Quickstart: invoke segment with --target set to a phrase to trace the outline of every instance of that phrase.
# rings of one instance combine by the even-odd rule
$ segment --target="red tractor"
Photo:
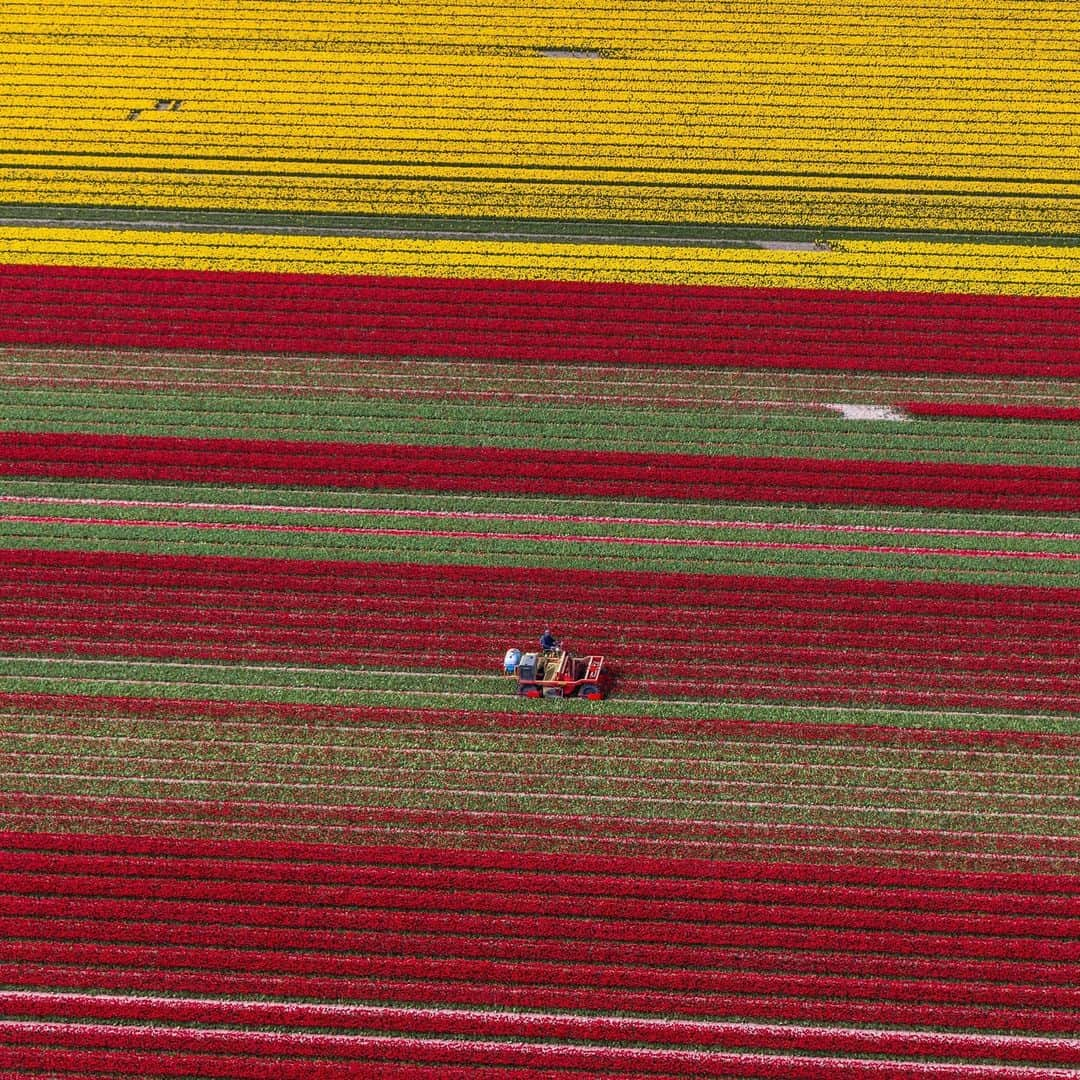
[[[609,675],[605,669],[603,656],[576,657],[562,648],[549,652],[531,652],[522,654],[519,649],[509,649],[504,660],[504,673],[517,678],[517,695],[532,698],[544,697],[559,698],[575,695],[592,700],[605,699],[609,685]]]

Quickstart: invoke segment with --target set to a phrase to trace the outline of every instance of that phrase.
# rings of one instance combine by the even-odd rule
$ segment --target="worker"
[[[554,652],[558,650],[559,646],[557,641],[549,628],[546,628],[540,638],[540,646],[542,651],[546,653]]]

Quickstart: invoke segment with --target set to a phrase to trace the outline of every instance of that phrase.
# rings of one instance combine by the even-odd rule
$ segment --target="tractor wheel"
[[[581,687],[580,696],[589,700],[602,700],[605,696],[602,690],[598,685],[592,684],[586,684]]]
[[[518,692],[519,696],[530,698],[537,698],[541,697],[541,692],[536,686],[520,686]]]

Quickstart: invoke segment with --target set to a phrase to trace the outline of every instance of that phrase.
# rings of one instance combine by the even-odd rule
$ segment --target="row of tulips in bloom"
[[[664,649],[663,670],[627,661],[619,677],[626,694],[735,696],[810,701],[870,701],[962,707],[1027,707],[1038,711],[1075,709],[1080,591],[1072,589],[561,570],[540,590],[527,569],[486,567],[11,550],[0,573],[0,640],[9,652],[383,666],[442,670],[447,656],[431,643],[450,626],[459,626],[453,664],[464,672],[492,670],[507,645],[530,639],[537,615],[525,613],[540,596],[543,619],[587,636],[590,648],[615,656]]]
[[[928,229],[977,233],[1011,232],[1020,221],[1028,235],[1072,235],[1076,216],[1068,198],[1055,198],[1054,184],[1031,183],[1031,194],[987,193],[987,181],[968,180],[959,196],[949,193],[838,189],[827,177],[811,188],[808,176],[771,180],[758,174],[746,175],[740,183],[695,181],[690,187],[669,177],[644,188],[634,180],[612,183],[609,177],[577,177],[578,183],[537,184],[533,173],[523,178],[498,166],[479,170],[487,180],[370,178],[363,169],[343,170],[340,175],[310,178],[302,173],[306,163],[277,163],[273,172],[258,161],[255,172],[241,165],[210,173],[179,163],[170,175],[160,169],[118,168],[116,157],[79,157],[76,168],[61,170],[52,164],[34,166],[23,158],[16,169],[0,170],[0,196],[12,204],[37,205],[45,190],[54,204],[97,208],[106,205],[142,211],[154,205],[171,214],[180,209],[232,213],[274,212],[293,217],[301,204],[309,213],[385,216],[562,221],[569,211],[578,222],[683,223],[710,230],[719,219],[737,227],[833,230],[841,220],[845,227],[872,231],[921,232]],[[993,271],[968,265],[952,276],[930,268],[878,265],[864,271],[852,266],[840,287],[879,288],[883,270],[892,284],[928,289],[971,286],[973,291],[994,292],[1060,294],[1065,273],[1055,270],[1033,281],[1000,263]],[[295,267],[300,272],[320,272],[326,261],[310,257]],[[401,266],[395,272],[425,274],[433,269],[428,264]],[[761,283],[788,284],[792,274],[780,272]],[[601,270],[591,276],[614,281],[618,274]],[[813,278],[815,283],[828,288],[835,276]],[[655,275],[661,281],[679,277],[670,270]],[[740,284],[754,284],[750,273],[743,273]],[[535,276],[511,265],[518,277]],[[492,274],[490,264],[479,273]]]
[[[954,1070],[1009,1064],[1026,1075],[1080,1063],[1080,1044],[1071,1036],[1080,1002],[1075,960],[1080,903],[1073,876],[956,873],[770,863],[512,853],[507,851],[206,841],[101,835],[9,833],[2,836],[0,930],[3,940],[0,1047],[53,1046],[59,1054],[129,1045],[113,1040],[137,1030],[141,1048],[162,1069],[172,1053],[234,1049],[248,1055],[303,1055],[331,1065],[368,1059],[396,1033],[422,1057],[427,1038],[455,1035],[454,1050],[469,1062],[479,1039],[542,1040],[553,1064],[564,1045],[611,1055],[609,1067],[626,1076],[633,1043],[645,1069],[671,1075],[749,1075],[740,1063],[766,1063],[765,1076],[931,1076],[949,1059]],[[539,1042],[519,1046],[514,1062],[536,1065]],[[677,1047],[693,1048],[686,1060],[664,1056]],[[881,1063],[881,1052],[911,1060]]]
[[[866,27],[851,28],[849,11],[827,11],[810,21],[796,8],[773,13],[783,30],[730,18],[701,40],[696,9],[693,29],[665,37],[653,22],[604,11],[587,24],[553,10],[543,30],[526,14],[506,18],[504,34],[463,30],[458,12],[418,25],[395,10],[361,36],[351,26],[339,36],[230,10],[221,23],[198,22],[202,52],[186,53],[182,28],[132,16],[101,31],[56,39],[43,27],[30,51],[18,36],[6,72],[18,166],[0,177],[9,202],[32,203],[47,189],[51,203],[316,209],[516,217],[715,220],[922,229],[1016,229],[1041,234],[1072,228],[1068,189],[1074,131],[1059,103],[1062,44],[1074,37],[1073,21],[1058,9],[1023,26],[1026,49],[1018,62],[1017,30],[1000,31],[1003,20],[941,17],[931,44],[922,25],[887,28],[866,40]],[[576,57],[547,44],[553,38],[605,46]],[[236,59],[227,75],[206,65],[223,50]],[[68,26],[73,15],[66,6],[49,24]],[[842,36],[843,49],[828,44],[830,28]],[[15,26],[31,18],[19,6]],[[438,56],[425,34],[439,38]]]
[[[218,439],[175,436],[135,436],[77,432],[48,433],[0,431],[0,476],[244,485],[254,484],[377,490],[428,491],[708,501],[923,507],[927,508],[1068,513],[1080,512],[1080,469],[1058,466],[731,456],[608,451],[524,449],[476,446],[335,443],[323,441]]]
[[[1080,407],[1063,406],[1004,404],[964,402],[918,402],[903,402],[902,408],[910,414],[918,416],[1007,419],[1012,420],[1031,420],[1053,422],[1080,421]]]
[[[714,1021],[658,1020],[645,1018],[562,1014],[511,1014],[495,1011],[457,1009],[443,1010],[371,1005],[328,1005],[312,1003],[129,996],[106,994],[90,996],[46,991],[0,991],[0,1012],[13,1017],[46,1019],[60,1015],[73,1020],[104,1020],[204,1024],[255,1024],[309,1030],[373,1027],[386,1032],[409,1032],[448,1036],[567,1038],[578,1041],[601,1040],[610,1044],[664,1042],[673,1046],[722,1047],[734,1044],[746,1049],[835,1053],[842,1043],[849,1053],[867,1052],[905,1056],[979,1057],[1014,1062],[1029,1060],[1066,1064],[1072,1061],[1073,1041],[1033,1037],[895,1030],[891,1031]]]
[[[122,827],[142,835],[248,840],[253,836],[274,840],[371,845],[456,847],[483,844],[507,850],[640,858],[644,856],[746,860],[750,857],[822,865],[931,865],[960,872],[1024,872],[1075,873],[1080,864],[1080,843],[1071,837],[1035,835],[1030,828],[1003,833],[923,827],[825,824],[821,822],[723,821],[612,817],[608,814],[541,813],[505,810],[400,808],[366,804],[358,806],[177,797],[79,794],[68,790],[50,793],[9,792],[0,797],[0,811],[6,829],[40,829],[45,821],[58,828],[114,830]],[[793,938],[758,927],[753,936],[760,943],[792,946]],[[927,947],[941,952],[943,939],[926,937]],[[78,915],[80,901],[56,914]]]
[[[361,235],[325,236],[317,232],[184,231],[45,226],[24,228],[0,228],[7,265],[258,273],[406,278],[534,280],[744,287],[763,289],[857,290],[1076,298],[1080,293],[1077,277],[1078,252],[1066,246],[857,240],[836,241],[827,246],[755,248],[696,243],[651,245],[621,242],[617,237],[523,240]],[[710,203],[716,221],[715,193],[704,189],[699,196]]]
[[[899,1062],[819,1055],[601,1047],[521,1041],[475,1040],[382,1036],[288,1036],[277,1033],[243,1034],[234,1031],[197,1029],[187,1032],[134,1025],[82,1025],[15,1022],[0,1028],[0,1063],[12,1070],[50,1068],[50,1075],[127,1074],[136,1068],[139,1076],[264,1077],[268,1070],[283,1080],[351,1080],[359,1073],[374,1080],[489,1080],[504,1076],[522,1080],[595,1080],[596,1076],[617,1075],[628,1080],[683,1076],[781,1080],[916,1080],[943,1075],[939,1063]],[[1008,1075],[1015,1080],[1068,1080],[1069,1071],[1050,1067],[1010,1066]],[[968,1080],[999,1080],[1000,1067],[971,1065],[946,1068]]]
[[[15,344],[367,354],[542,362],[590,361],[647,364],[1067,377],[1080,376],[1080,301],[1074,298],[984,296],[545,281],[466,280],[30,266],[0,268],[0,342]]]
[[[311,845],[262,841],[181,840],[129,835],[3,833],[0,872],[13,876],[26,872],[72,879],[76,893],[93,876],[106,875],[120,879],[161,878],[177,890],[174,898],[191,897],[187,881],[227,892],[232,882],[267,904],[288,896],[329,897],[334,906],[352,890],[467,890],[481,885],[490,892],[556,895],[609,897],[609,911],[619,913],[618,900],[643,904],[642,916],[656,900],[711,904],[714,914],[757,916],[774,927],[808,925],[879,932],[903,908],[914,921],[894,932],[893,947],[909,933],[908,950],[931,957],[941,943],[920,943],[920,932],[949,934],[972,928],[981,916],[1002,916],[997,931],[1052,938],[1067,936],[1080,908],[1077,880],[1071,875],[959,873],[941,870],[675,859],[426,848],[410,852],[398,846]],[[1016,961],[1003,946],[961,938],[949,953]],[[1068,967],[1039,969],[1041,979],[1053,984],[1070,982]],[[135,941],[147,940],[146,931],[135,924],[121,931]],[[1074,941],[1058,957],[1065,960],[1080,949]],[[598,941],[616,942],[617,937],[598,935]],[[878,960],[867,957],[866,974]],[[1055,957],[1049,946],[1041,958]],[[5,908],[5,919],[18,914]],[[988,922],[978,932],[990,933]]]

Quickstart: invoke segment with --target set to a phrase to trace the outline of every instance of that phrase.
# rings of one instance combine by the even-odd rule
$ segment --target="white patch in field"
[[[840,412],[845,419],[864,420],[907,421],[911,419],[909,415],[888,405],[867,405],[840,403],[823,403],[823,407]]]

